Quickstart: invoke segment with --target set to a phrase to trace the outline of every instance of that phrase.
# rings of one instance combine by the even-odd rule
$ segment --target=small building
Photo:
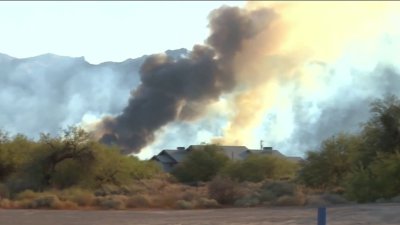
[[[175,150],[162,150],[159,154],[152,157],[151,160],[158,162],[165,172],[169,172],[178,164],[183,161],[189,152],[195,149],[202,149],[205,145],[191,145],[186,149],[183,147],[179,147]],[[272,155],[286,158],[295,161],[300,161],[303,159],[300,157],[296,157],[286,156],[281,153],[277,150],[275,150],[271,147],[265,147],[261,150],[248,149],[247,147],[243,146],[218,146],[222,149],[226,156],[233,160],[242,160],[246,158],[250,155],[253,154]]]

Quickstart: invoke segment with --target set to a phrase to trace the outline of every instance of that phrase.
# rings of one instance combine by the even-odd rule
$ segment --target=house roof
[[[177,162],[174,159],[167,154],[163,154],[162,151],[159,155],[152,157],[156,160],[164,163],[172,163]]]
[[[232,159],[242,159],[246,158],[247,154],[248,148],[244,146],[218,146],[222,149],[226,156],[227,156]],[[191,145],[187,148],[187,152],[188,151],[196,149],[200,149],[204,147],[204,145]]]
[[[185,150],[164,150],[165,154],[166,154],[170,157],[176,162],[182,162],[185,157],[187,153],[187,151]]]
[[[249,150],[249,153],[256,154],[270,155],[279,156],[285,156],[282,153],[277,150],[267,149],[268,150],[262,149],[264,150]]]
[[[232,159],[237,160],[245,159],[250,154],[254,154],[271,155],[283,157],[296,161],[301,161],[303,158],[298,157],[285,156],[280,152],[271,148],[267,148],[262,150],[249,149],[244,146],[218,146],[224,151],[225,155]],[[187,155],[191,150],[204,148],[204,145],[191,145],[185,149],[171,150],[167,149],[162,151],[151,159],[159,161],[162,163],[178,163],[182,162]]]

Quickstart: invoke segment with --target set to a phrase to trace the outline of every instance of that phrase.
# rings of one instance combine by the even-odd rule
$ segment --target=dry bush
[[[137,182],[138,185],[144,187],[146,190],[146,192],[151,194],[155,193],[155,194],[160,192],[164,190],[162,189],[175,185],[170,183],[169,182],[168,180],[159,178],[160,179],[150,179],[138,181]]]
[[[110,184],[103,184],[99,189],[95,190],[94,194],[96,195],[94,196],[103,196],[114,195],[118,195],[122,194],[122,192],[121,188],[116,185]]]
[[[22,200],[33,199],[37,198],[40,194],[31,190],[27,190],[23,191],[17,194],[15,198],[17,200]]]
[[[261,186],[260,191],[259,197],[261,202],[265,205],[282,206],[295,206],[304,205],[306,201],[306,198],[302,188],[293,183],[289,181],[284,181],[267,181]]]
[[[196,207],[203,208],[218,208],[220,206],[218,202],[214,199],[210,199],[205,197],[203,197],[199,198],[196,202]]]
[[[182,200],[181,195],[180,193],[169,193],[171,194],[163,193],[165,194],[161,194],[153,195],[151,198],[152,206],[156,208],[174,208],[176,204],[177,201]]]
[[[150,199],[147,195],[136,195],[129,197],[126,201],[126,207],[129,208],[147,208],[152,206],[152,203]]]
[[[266,181],[261,187],[261,189],[268,190],[274,193],[278,197],[286,195],[294,195],[297,190],[298,186],[297,188],[296,184],[286,181]]]
[[[193,209],[195,206],[196,205],[192,202],[184,200],[178,200],[176,203],[174,208],[181,209]]]
[[[8,209],[15,208],[15,206],[16,206],[14,202],[8,199],[3,198],[3,199],[0,200],[0,208],[4,209]]]
[[[245,196],[236,200],[234,203],[235,206],[242,207],[251,207],[256,206],[260,204],[260,199],[255,196],[254,196],[248,195],[250,196]]]
[[[162,208],[176,208],[177,201],[182,200],[195,203],[199,199],[207,196],[207,191],[206,187],[194,187],[182,184],[177,183],[177,184],[170,183],[170,184],[166,186],[162,189],[157,192],[152,192],[151,189],[148,194],[151,198],[153,207]]]
[[[277,206],[301,206],[305,204],[306,200],[306,199],[305,195],[301,193],[298,193],[292,196],[287,196],[289,195],[279,197],[279,198],[272,203],[272,205]]]
[[[57,206],[60,207],[57,209],[78,209],[79,207],[80,206],[76,203],[71,201],[66,200],[68,201],[64,201],[60,202],[61,203]]]
[[[5,184],[1,183],[0,184],[0,200],[4,198],[9,198],[10,193],[8,188]]]
[[[92,206],[94,202],[95,198],[94,194],[90,191],[78,188],[71,188],[60,191],[53,192],[60,198],[60,200],[68,202],[69,201],[77,204],[77,205],[85,207],[86,206]]]
[[[293,196],[297,193],[297,188],[295,184],[289,182],[283,181],[267,181],[261,186],[260,191],[260,200],[263,202],[268,202],[275,201],[279,198],[283,196]]]
[[[231,204],[235,202],[238,199],[244,195],[242,194],[238,183],[228,178],[220,177],[215,177],[208,185],[208,191],[209,197],[216,200],[221,204]]]
[[[59,200],[57,196],[49,194],[43,194],[43,195],[36,197],[32,199],[27,198],[21,201],[20,204],[23,208],[32,208],[34,209],[41,208],[60,209],[62,205],[60,200]]]
[[[97,203],[95,204],[103,209],[124,209],[125,207],[125,202],[127,201],[127,197],[126,196],[118,195],[114,195],[110,196],[102,197],[97,197],[95,202]]]

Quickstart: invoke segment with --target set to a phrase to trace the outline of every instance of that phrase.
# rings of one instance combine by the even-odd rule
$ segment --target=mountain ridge
[[[98,118],[104,115],[111,115],[120,112],[126,105],[131,93],[140,83],[139,69],[149,55],[145,55],[137,58],[130,58],[120,62],[104,62],[97,64],[92,64],[86,61],[84,57],[78,57],[62,56],[51,53],[47,53],[36,56],[24,58],[17,58],[0,52],[0,107],[2,111],[0,118],[0,128],[11,133],[23,133],[30,137],[36,136],[41,132],[55,133],[59,132],[60,128],[79,123],[88,118]],[[187,49],[166,50],[164,53],[174,58],[188,53]]]

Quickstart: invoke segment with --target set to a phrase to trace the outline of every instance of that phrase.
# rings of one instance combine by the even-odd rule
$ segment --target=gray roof
[[[285,156],[282,153],[277,150],[267,149],[269,150],[249,150],[249,153],[256,154],[260,154],[279,156]]]
[[[248,151],[247,147],[243,146],[219,146],[224,152],[226,156],[227,156],[232,159],[242,159],[246,158],[248,153],[246,152]],[[191,145],[186,149],[189,151],[193,149],[200,149],[204,147],[204,145]]]
[[[164,150],[165,153],[169,155],[169,156],[175,160],[175,162],[179,162],[184,161],[182,160],[186,157],[187,151],[185,150]]]
[[[272,147],[265,148],[262,150],[249,149],[244,146],[219,146],[223,151],[230,159],[237,160],[242,160],[246,158],[251,154],[273,155],[286,158],[298,162],[304,160],[300,157],[285,156],[277,150],[273,150]],[[202,149],[206,146],[202,145],[190,145],[187,149],[169,150],[167,149],[162,151],[157,155],[151,158],[163,164],[164,170],[169,171],[173,167],[170,167],[176,164],[182,162],[190,151],[196,149]],[[164,167],[168,165],[168,168]]]
[[[172,163],[176,161],[171,157],[166,154],[164,154],[160,153],[160,154],[154,157],[154,159],[155,159],[161,162],[166,163]]]

